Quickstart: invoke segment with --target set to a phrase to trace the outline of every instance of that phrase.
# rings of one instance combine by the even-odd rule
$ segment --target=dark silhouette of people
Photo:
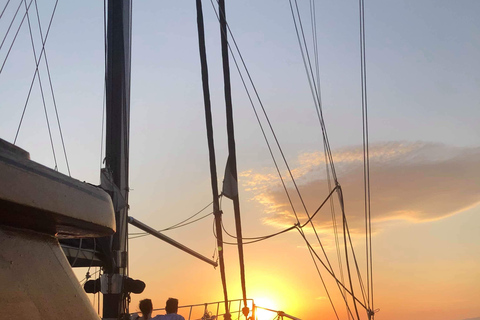
[[[173,298],[169,298],[166,302],[166,308],[165,306],[166,315],[162,316],[161,320],[185,320],[183,316],[177,314],[178,308],[178,299]]]
[[[140,318],[137,314],[133,314],[131,318],[133,320],[185,320],[183,316],[177,314],[178,308],[178,299],[173,298],[169,298],[166,302],[165,310],[167,314],[163,315],[158,315],[152,318],[153,304],[150,299],[145,299],[140,301],[139,306],[142,315]]]
[[[149,299],[145,299],[140,301],[139,306],[140,310],[142,314],[143,320],[147,320],[151,319],[151,314],[153,309],[153,305],[151,300]]]
[[[149,299],[140,300],[139,307],[142,314],[142,317],[138,317],[138,315],[133,315],[132,319],[135,320],[160,320],[161,315],[158,315],[152,318],[153,304],[151,300]]]

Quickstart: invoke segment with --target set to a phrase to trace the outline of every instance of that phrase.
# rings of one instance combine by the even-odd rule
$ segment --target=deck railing
[[[225,306],[224,301],[219,301],[201,304],[178,306],[178,314],[180,314],[187,320],[223,320],[223,316],[225,315]],[[259,309],[265,310],[271,312],[275,319],[281,320],[285,319],[300,320],[299,318],[289,315],[284,312],[270,309],[258,306],[256,306],[253,299],[247,299],[247,305],[250,310],[250,312],[247,317],[248,320],[257,320],[256,315],[256,310]],[[230,316],[232,320],[246,320],[242,312],[243,299],[228,300]],[[155,315],[159,313],[163,313],[166,309],[162,308],[163,309],[154,309],[152,314]]]
[[[216,301],[218,302],[213,302],[201,304],[178,306],[178,314],[180,314],[187,320],[223,320],[223,316],[225,315],[225,301]],[[229,307],[229,311],[232,320],[240,320],[245,319],[242,312],[243,299],[236,299],[234,300],[228,300]],[[252,317],[252,311],[254,307],[254,303],[253,299],[247,299],[247,305],[250,310],[249,318]],[[162,308],[163,309],[154,309],[152,314],[162,313],[166,309]]]

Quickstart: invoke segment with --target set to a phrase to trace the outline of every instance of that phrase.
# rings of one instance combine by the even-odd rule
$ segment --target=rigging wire
[[[318,91],[315,85],[315,80],[312,69],[310,57],[303,29],[303,25],[300,14],[297,1],[295,0],[295,5],[298,18],[298,27],[297,25],[297,21],[295,18],[295,14],[292,3],[292,0],[289,0],[290,7],[298,41],[307,77],[316,109],[318,119],[321,126],[322,132],[322,136],[324,143],[324,147],[328,155],[329,161],[334,179],[336,183],[338,183],[328,138],[322,110],[321,105],[320,93]],[[299,26],[302,36],[300,38]],[[303,47],[302,44],[302,38],[303,40]]]
[[[319,267],[310,247],[308,247],[310,256],[311,256],[313,262],[318,275],[321,281],[326,293],[330,303],[336,316],[337,320],[339,320],[339,317],[336,309],[333,303],[333,301],[327,288],[326,284],[322,275],[320,271]],[[345,298],[345,294],[342,294],[347,306],[347,310],[350,311],[348,304]]]
[[[246,92],[259,125],[263,135],[276,169],[285,192],[293,212],[297,220],[297,223],[299,223],[299,219],[287,188],[283,177],[280,171],[276,160],[269,142],[262,124],[260,120],[256,109],[252,99],[249,91],[247,87],[239,66],[232,49],[229,44],[229,49],[231,53],[235,63],[238,72]],[[270,126],[270,128],[276,139],[276,137],[268,117],[265,110],[261,99],[251,77],[242,55],[235,40],[234,36],[230,29],[229,25],[227,25],[228,30],[231,36],[241,60],[257,98],[261,106],[265,116]],[[319,275],[330,302],[338,320],[338,315],[325,283],[320,272]],[[319,270],[316,262],[312,254],[310,253],[313,262],[318,272]],[[212,0],[211,0],[211,4],[218,19],[219,18]],[[281,148],[277,139],[277,146]],[[285,157],[283,161],[286,161]],[[347,307],[348,309],[348,302]]]
[[[1,68],[0,69],[0,75],[2,71],[8,58],[12,48],[15,42],[19,32],[22,26],[26,16],[29,8],[33,0],[31,0],[28,6],[28,8],[25,14],[24,14],[19,26],[18,27],[14,37],[8,51],[7,52],[6,56]],[[19,7],[20,7],[23,2],[23,0],[21,0]],[[15,20],[16,15],[16,13],[14,18]],[[13,24],[13,19],[12,22]],[[2,44],[3,46],[3,41]],[[18,12],[18,9],[17,10]],[[6,36],[5,37],[6,39]]]
[[[44,50],[45,60],[44,58],[45,63],[50,86],[53,103],[57,121],[58,126],[61,140],[67,169],[69,176],[71,176],[71,174],[67,154],[64,139],[62,130],[59,117],[58,110],[55,97],[48,61],[47,54],[44,48],[43,35],[40,20],[38,7],[37,0],[34,0],[39,29],[42,43],[42,50]],[[54,7],[53,12],[55,12],[58,4],[58,0],[56,0]]]
[[[321,83],[320,73],[319,52],[318,48],[317,25],[317,20],[315,2],[314,0],[310,0],[310,11],[312,31],[312,40],[315,60],[316,90],[318,94],[318,104],[320,110],[322,106]],[[344,277],[342,260],[339,240],[336,214],[335,205],[332,197],[330,197],[330,209],[332,220],[332,227],[334,232],[335,246],[337,255],[337,259],[341,281],[344,283]],[[328,190],[332,190],[331,174],[331,170],[329,164],[326,147],[324,142],[324,149],[325,165],[327,178],[327,182]],[[342,295],[345,296],[345,292],[343,289]],[[349,312],[348,302],[346,306]],[[351,311],[348,315],[349,319],[350,318]],[[315,78],[314,81],[315,84]]]
[[[77,253],[75,258],[71,265],[73,267],[74,267],[79,256],[79,254],[81,250],[82,244],[82,240],[84,239],[80,238],[79,245],[78,250],[77,248]]]
[[[327,169],[330,162],[331,169],[326,171],[328,172],[331,170],[332,173],[336,184],[338,187],[338,181],[336,175],[333,159],[333,158],[328,140],[328,138],[326,135],[326,130],[321,109],[321,103],[320,94],[318,94],[320,93],[314,94],[314,100],[317,104],[318,101],[318,110],[317,114],[319,117],[319,121],[322,127],[322,134],[324,138],[324,143],[326,150],[325,155],[329,161],[326,161]],[[246,67],[245,63],[236,43],[233,35],[227,23],[228,30],[229,32],[232,36],[233,42],[235,45],[238,51],[244,67],[248,76],[259,101],[266,118],[269,124],[278,146],[283,157],[283,154],[280,148],[279,144],[269,120],[262,103],[258,95],[255,85],[254,85],[248,70]],[[244,86],[246,90],[251,103],[257,117],[257,121],[259,121],[260,122],[254,106],[251,97],[249,93],[242,75],[240,71],[234,55],[233,54],[232,49],[229,47],[235,62]],[[362,303],[343,286],[343,279],[340,283],[337,278],[336,280],[338,285],[348,292],[353,296],[354,300],[360,302],[361,305],[364,306]],[[306,60],[303,51],[302,47],[301,48],[302,50],[302,54],[304,58],[304,62],[306,65]],[[292,205],[287,189],[286,191],[287,195],[292,206],[293,208],[293,203]],[[283,185],[286,190],[281,174],[279,174]],[[338,243],[338,233],[337,231],[336,243]],[[298,8],[298,4],[296,4],[297,12],[299,14]],[[267,141],[267,145],[269,145],[265,133],[264,136]],[[264,133],[262,125],[260,123],[260,125],[262,129],[262,133]],[[293,7],[292,9],[292,14],[294,18],[294,22],[295,18],[293,14]],[[330,272],[330,270],[324,265],[325,268]],[[214,6],[212,0],[211,0],[212,6],[213,8]],[[317,70],[317,78],[319,79],[318,75],[319,73]],[[336,222],[334,222],[334,229],[336,226]],[[297,35],[299,39],[298,29],[297,30]],[[313,93],[316,89],[311,89]],[[273,157],[275,164],[276,162],[274,158],[272,154],[272,159]],[[296,213],[294,207],[293,209],[294,213]],[[347,307],[348,309],[348,303],[346,300]],[[299,41],[300,47],[301,45],[300,39]],[[275,167],[277,167],[277,171],[279,171],[278,166]],[[317,258],[321,260],[317,254]],[[216,11],[217,17],[218,19],[218,14]],[[286,162],[286,160],[284,157],[284,162]],[[312,85],[311,84],[311,88],[314,88]],[[310,65],[310,71],[311,69],[311,63]],[[336,218],[332,220],[336,221]],[[303,26],[302,28],[302,33],[303,31]],[[298,27],[295,24],[296,28]],[[307,50],[307,54],[308,56],[308,51]],[[313,77],[313,73],[312,75],[312,79]],[[310,61],[309,56],[308,58]],[[319,89],[316,90],[319,91]],[[307,74],[308,76],[308,71]],[[310,77],[309,80],[310,82]],[[353,246],[352,249],[353,251]]]
[[[315,82],[315,78],[312,70],[311,63],[306,42],[297,1],[295,0],[295,5],[298,18],[298,24],[299,24],[305,49],[305,53],[300,39],[299,30],[295,16],[291,0],[290,1],[290,6],[297,36],[309,83],[311,88],[314,101],[316,105],[317,113],[322,130],[322,133],[324,141],[325,153],[329,157],[331,168],[336,184],[338,184],[336,176],[335,169],[326,131],[321,106],[321,102],[318,65],[316,66],[318,87],[311,84]],[[347,268],[351,289],[353,294],[353,284],[352,286],[348,257],[345,231],[344,233],[344,241],[346,257]],[[365,297],[363,287],[363,282],[361,279],[360,273],[352,245],[351,247],[354,258],[358,276],[364,299],[365,301]],[[341,196],[341,189],[339,189],[338,194],[339,194],[344,222],[344,229],[345,227],[346,219],[343,204],[343,196]],[[315,28],[313,28],[314,42],[314,51],[317,52],[315,36]],[[332,209],[332,216],[334,223],[334,229],[336,229],[336,220],[334,217],[333,207]],[[337,256],[339,255],[338,238],[336,238],[337,252]],[[311,10],[311,15],[314,17],[312,13],[312,2],[310,6]],[[357,310],[355,301],[354,299],[355,309]],[[311,19],[315,22],[315,17]],[[343,274],[343,268],[341,267],[341,270]],[[359,317],[357,311],[357,319]],[[316,54],[316,62],[317,58],[317,53]],[[307,59],[308,61],[308,67],[307,64]],[[327,169],[327,174],[329,173]]]
[[[271,131],[275,141],[291,179],[295,187],[298,196],[308,217],[309,217],[308,211],[302,197],[292,173],[278,139],[261,100],[249,72],[242,55],[240,51],[233,35],[228,24],[227,25],[228,31],[232,38],[234,44],[236,48],[250,82],[254,90],[264,115],[266,119]],[[331,267],[328,257],[319,238],[313,223],[312,222],[312,227],[317,237],[317,239],[321,247],[326,259]],[[286,191],[291,205],[294,213],[298,223],[299,220],[290,198],[288,191]],[[278,172],[280,176],[285,190],[287,190],[277,166],[277,172]],[[213,0],[210,0],[217,16],[217,19],[219,19],[219,15],[215,9],[213,4]],[[230,51],[237,66],[236,60],[229,45]],[[243,82],[243,78],[239,69],[237,65],[238,69]],[[255,114],[257,114],[253,104],[252,104]],[[271,151],[270,152],[276,164],[276,162]],[[259,121],[258,118],[257,116],[257,121]],[[264,136],[266,140],[266,136],[264,135]],[[246,87],[244,82],[245,89]],[[262,130],[263,133],[263,127]]]
[[[44,40],[42,44],[42,49],[39,56],[39,60],[37,61],[36,62],[36,69],[32,78],[32,79],[27,97],[21,117],[16,133],[14,141],[14,145],[16,142],[23,120],[29,100],[35,79],[36,76],[38,71],[38,67],[43,54],[45,50],[44,46],[47,40],[55,13],[55,11],[54,10],[50,19],[49,23],[45,36]],[[33,0],[31,0],[29,5],[28,8],[29,8]],[[23,20],[25,17],[27,15],[25,14],[23,19],[22,18],[22,23],[23,25]],[[17,29],[17,33],[18,35],[18,31],[21,29]],[[5,65],[6,60],[6,58],[4,63]],[[0,68],[0,72],[1,74],[1,70]],[[20,26],[21,28],[21,23]],[[16,34],[15,37],[16,39]],[[12,45],[13,47],[13,42]],[[8,59],[8,54],[7,57]],[[2,68],[3,70],[3,65]]]
[[[10,2],[10,0],[8,0],[5,6],[0,15],[0,19],[1,19],[7,7]]]
[[[192,219],[204,211],[213,204],[213,201],[207,205],[191,216],[167,228],[161,229],[162,230],[157,230],[157,232],[161,232],[170,230],[178,228],[184,226],[184,223]],[[137,232],[135,233],[131,233],[128,235],[142,235],[147,234],[149,233],[143,232]],[[212,214],[213,212],[210,213],[200,218],[201,219],[202,219]],[[194,220],[197,221],[199,220]]]
[[[211,215],[213,215],[213,212],[211,212],[197,219],[181,225],[175,226],[170,227],[162,230],[157,230],[157,232],[162,232],[175,229],[186,226],[193,223],[197,222]],[[141,237],[152,235],[148,233],[143,233],[145,234],[141,234],[134,236],[128,238],[130,239],[142,238]]]
[[[105,126],[106,103],[106,94],[107,72],[107,24],[106,26],[107,21],[106,4],[106,0],[104,0],[104,4],[103,9],[104,9],[103,18],[104,43],[104,72],[105,76],[104,79],[103,102],[102,119],[101,130],[100,165],[100,171],[103,165],[104,161],[103,153]]]
[[[229,47],[238,70],[243,84],[247,92],[249,99],[254,110],[256,116],[261,128],[268,147],[271,154],[281,180],[283,186],[290,204],[298,222],[298,217],[296,211],[294,207],[287,189],[286,188],[283,178],[280,173],[274,157],[267,139],[255,108],[250,95],[247,88],[241,72],[240,71],[239,67],[231,48]],[[281,149],[277,138],[267,115],[262,102],[259,96],[251,77],[242,55],[241,54],[232,32],[227,24],[228,30],[232,37],[234,43],[244,67],[254,90],[257,98],[261,106],[265,116],[279,148],[281,152]],[[212,0],[211,1],[212,6],[218,18],[218,13],[216,12],[215,7]],[[333,162],[331,155],[330,155],[329,159]],[[328,291],[325,285],[323,286],[328,293]],[[284,163],[287,160],[283,157]],[[315,260],[312,261],[316,264]],[[348,309],[348,301],[347,304]]]
[[[265,141],[275,167],[293,212],[297,219],[297,223],[299,220],[296,211],[287,188],[283,177],[280,171],[278,164],[276,160],[271,146],[268,140],[267,136],[260,119],[247,86],[244,78],[242,74],[238,62],[229,43],[229,49],[235,64],[245,90],[251,105]],[[247,73],[250,80],[250,82],[254,89],[257,97],[257,98],[262,106],[262,103],[251,77],[250,76],[247,68],[240,51],[236,43],[235,38],[232,33],[227,22],[227,27],[230,35],[234,43],[240,58]],[[219,19],[218,14],[212,0],[210,0],[215,13],[217,15],[217,19]]]
[[[58,166],[56,156],[53,140],[49,121],[46,105],[40,73],[38,69],[38,63],[37,65],[37,76],[40,90],[42,99],[45,116],[49,135],[52,150],[55,166],[55,170],[58,170]],[[27,20],[30,36],[32,47],[35,62],[37,62],[37,58],[34,42],[31,26],[30,20],[28,12],[29,8],[27,6],[26,0],[24,2],[27,16]],[[46,57],[46,53],[44,50],[44,45],[42,45],[42,51],[44,51]],[[39,63],[41,59],[38,59]]]
[[[373,291],[373,259],[371,233],[371,212],[370,175],[369,152],[369,141],[368,118],[367,91],[366,64],[365,33],[365,11],[364,0],[359,0],[360,42],[361,70],[362,112],[362,126],[363,148],[364,172],[364,199],[366,242],[367,279],[367,300],[370,309],[368,313],[369,318],[374,316]]]
[[[271,234],[263,236],[255,237],[242,237],[242,240],[252,240],[254,241],[246,242],[243,244],[248,244],[257,242],[271,238],[289,231],[294,229],[299,225],[295,225],[281,231]],[[222,224],[222,228],[228,236],[232,237],[230,238],[238,239],[238,237],[233,235],[227,231],[223,223]],[[223,243],[236,245],[236,243],[233,243],[225,242]]]
[[[317,115],[321,126],[323,139],[324,143],[325,153],[328,157],[332,172],[336,185],[339,185],[336,175],[332,156],[322,112],[319,93],[316,87],[311,83],[315,81],[312,69],[310,57],[308,53],[308,49],[304,33],[297,1],[295,0],[295,5],[298,18],[298,24],[299,24],[305,49],[305,54],[303,48],[299,30],[295,16],[295,14],[291,0],[289,0],[293,20],[298,41],[308,80],[312,93],[317,112]],[[333,272],[333,269],[324,250],[312,221],[312,227],[319,242],[332,272]],[[348,260],[348,254],[346,255],[347,263],[347,268],[349,279],[351,278]],[[353,285],[350,280],[350,287],[353,294]],[[356,311],[357,309],[355,300],[353,300]],[[345,251],[347,254],[347,249],[345,245]],[[342,291],[340,285],[338,290]],[[357,318],[359,318],[357,310]],[[343,275],[343,268],[341,268],[342,272]],[[306,65],[308,60],[308,66]]]
[[[18,6],[13,18],[10,23],[8,28],[7,29],[6,33],[0,45],[0,51],[6,39],[13,24],[15,20],[21,6],[23,2],[23,0],[20,0],[19,6]],[[8,4],[8,2],[4,9],[2,13],[2,16],[6,8]],[[0,17],[1,19],[1,15]],[[18,34],[18,31],[17,32]]]
[[[340,286],[359,304],[364,308],[367,310],[367,308],[364,303],[357,298],[335,275],[334,273],[329,270],[322,260],[315,251],[310,243],[306,237],[301,231],[302,230],[297,228],[304,239],[304,240],[307,245],[307,246],[311,248],[313,253],[317,259],[324,267],[327,271],[329,273],[339,286]]]
[[[230,197],[233,202],[236,232],[238,237],[237,240],[237,244],[240,272],[240,279],[242,291],[244,307],[244,310],[248,310],[247,303],[246,283],[245,270],[244,255],[242,239],[242,230],[240,208],[240,202],[238,189],[237,165],[234,127],[233,118],[233,109],[230,78],[229,49],[228,43],[225,0],[218,0],[218,9],[220,16],[219,22],[221,34],[221,46],[223,73],[225,107],[226,113],[227,136],[228,144],[228,155],[227,168],[232,178],[236,190]],[[221,229],[217,226],[218,233],[221,233]]]
[[[342,188],[338,189],[338,194],[340,199],[340,204],[342,213],[343,225],[343,234],[344,242],[345,254],[346,260],[345,258],[347,271],[352,296],[356,296],[354,294],[353,284],[352,282],[350,269],[348,256],[348,252],[346,238],[346,219],[345,210],[344,206]],[[355,299],[352,301],[354,302],[354,306],[357,317],[358,320],[360,319],[357,306]],[[353,252],[353,248],[352,246],[352,250]]]

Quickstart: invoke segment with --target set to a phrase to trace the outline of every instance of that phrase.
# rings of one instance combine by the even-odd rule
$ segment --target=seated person
[[[173,298],[169,298],[166,303],[165,312],[166,310],[166,315],[162,316],[161,320],[185,320],[183,316],[177,314],[178,308],[178,299]]]
[[[140,300],[139,307],[143,317],[139,317],[138,314],[132,314],[131,320],[160,320],[160,316],[161,318],[163,316],[158,315],[152,318],[153,305],[151,300],[149,299]]]

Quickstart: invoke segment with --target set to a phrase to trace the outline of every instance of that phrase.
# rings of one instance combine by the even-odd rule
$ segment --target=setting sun
[[[268,298],[260,297],[254,299],[255,303],[257,307],[255,317],[256,315],[256,319],[261,320],[268,320],[273,319],[273,318],[276,314],[276,313],[272,311],[266,310],[267,309],[278,311],[278,305],[272,300]]]

